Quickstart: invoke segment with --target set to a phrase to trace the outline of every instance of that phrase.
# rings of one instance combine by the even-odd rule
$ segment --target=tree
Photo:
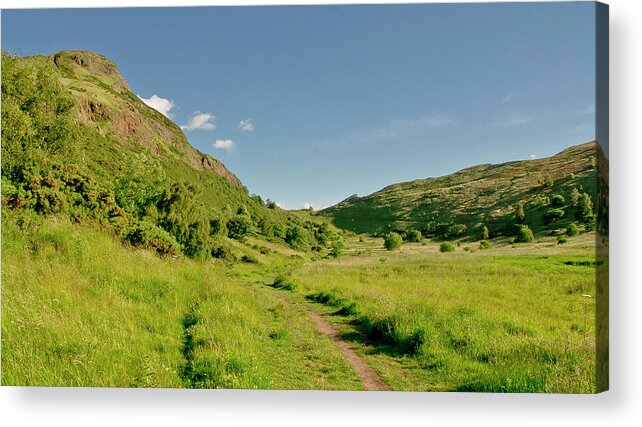
[[[563,218],[565,214],[564,210],[557,208],[551,208],[553,209],[548,209],[544,215],[544,223],[549,224],[559,220],[559,219]]]
[[[554,182],[553,181],[549,176],[547,176],[544,178],[543,185],[545,188],[549,188],[552,187]]]
[[[308,244],[308,240],[306,231],[301,227],[297,225],[293,225],[287,229],[285,237],[285,241],[294,249],[303,250]]]
[[[515,242],[522,243],[528,243],[533,241],[534,237],[533,233],[527,225],[520,225],[518,229],[517,235],[515,241]]]
[[[593,204],[590,196],[586,193],[582,193],[579,200],[578,205],[578,214],[579,218],[578,219],[585,223],[590,223],[594,219]]]
[[[468,227],[464,224],[453,224],[447,228],[447,230],[445,234],[445,237],[450,238],[462,236],[466,233]]]
[[[574,187],[571,192],[569,197],[570,199],[571,205],[575,207],[578,205],[581,194],[576,187]]]
[[[406,235],[406,240],[409,242],[420,242],[423,236],[419,230],[410,230]]]
[[[245,215],[236,215],[236,216],[227,221],[228,237],[241,241],[243,241],[250,232],[252,227],[252,223],[249,217]]]
[[[563,196],[561,195],[556,195],[552,197],[552,202],[553,206],[555,206],[560,207],[564,205],[565,200]]]
[[[172,235],[183,247],[184,253],[190,257],[199,257],[206,253],[210,234],[210,224],[206,214],[204,205],[200,201],[200,188],[195,186],[182,183],[175,183],[163,191],[156,204],[159,217],[159,225]]]
[[[388,250],[390,251],[395,249],[401,247],[402,243],[402,238],[398,233],[392,232],[391,232],[384,237],[384,247]]]
[[[489,239],[489,229],[485,226],[483,226],[482,229],[482,240],[486,240]]]
[[[523,223],[525,216],[524,208],[522,203],[519,203],[517,206],[515,214],[515,220],[519,223]]]

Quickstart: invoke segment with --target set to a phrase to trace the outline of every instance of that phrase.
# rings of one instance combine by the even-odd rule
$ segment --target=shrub
[[[249,217],[242,214],[236,216],[227,221],[228,237],[236,240],[243,241],[250,232],[252,227],[252,223]]]
[[[544,187],[549,188],[553,186],[553,179],[548,176],[547,175],[544,179],[543,184]]]
[[[551,201],[554,207],[555,206],[560,207],[564,205],[565,200],[563,196],[558,194],[552,197]]]
[[[528,243],[534,241],[534,237],[533,233],[527,225],[521,225],[518,229],[517,235],[515,239],[515,242],[520,243]]]
[[[468,227],[464,224],[454,224],[450,226],[449,226],[444,237],[451,238],[462,236],[466,233]]]
[[[546,211],[543,218],[545,223],[548,224],[555,222],[564,217],[565,213],[564,210],[557,208],[553,208]]]
[[[296,287],[294,283],[289,280],[289,279],[282,275],[278,275],[275,279],[274,284],[273,282],[272,286],[279,289],[290,290],[290,291],[295,289]]]
[[[571,192],[569,197],[570,199],[571,205],[575,207],[576,206],[578,205],[581,194],[578,190],[578,189],[574,187]]]
[[[215,258],[230,261],[236,261],[236,257],[229,246],[221,244],[212,248],[210,251],[210,255]]]
[[[305,230],[301,227],[297,225],[294,225],[288,228],[285,236],[285,240],[288,245],[294,249],[302,250],[306,248],[308,244],[308,239]]]
[[[516,222],[521,223],[523,222],[525,218],[525,214],[523,204],[521,203],[519,203],[516,208],[515,214],[515,218]]]
[[[578,202],[578,219],[585,223],[589,223],[594,219],[593,204],[591,198],[588,193],[582,193]]]
[[[489,239],[489,229],[485,226],[483,226],[482,229],[482,240],[486,240]]]
[[[580,231],[578,227],[575,223],[571,223],[567,229],[566,228],[566,232],[567,236],[578,236],[580,233]]]
[[[422,235],[420,231],[418,230],[410,230],[406,235],[406,240],[409,242],[420,242],[422,239]]]
[[[559,236],[561,237],[558,237],[557,242],[559,244],[563,244],[567,242],[569,240],[565,237],[563,236]]]
[[[391,232],[384,237],[384,247],[388,250],[390,251],[399,248],[402,244],[402,240],[401,236],[397,233],[393,232]]]
[[[330,253],[331,256],[336,258],[340,256],[343,250],[343,243],[340,241],[335,241],[332,245]]]
[[[445,252],[451,252],[455,251],[455,246],[449,242],[442,242],[440,245],[440,252],[444,253]]]
[[[489,249],[491,246],[490,242],[489,242],[486,240],[482,240],[481,242],[480,240],[479,249],[485,250],[483,249]]]
[[[258,261],[254,256],[250,255],[244,255],[241,257],[241,261],[247,263],[254,263],[254,264],[258,263]]]
[[[154,250],[160,255],[164,256],[171,255],[176,255],[180,253],[180,246],[173,237],[166,231],[147,221],[138,221],[126,232],[125,237],[132,245]]]

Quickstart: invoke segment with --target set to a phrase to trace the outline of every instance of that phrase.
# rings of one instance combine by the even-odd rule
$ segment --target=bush
[[[561,237],[558,237],[557,242],[559,244],[563,244],[567,242],[569,240],[565,237],[563,236],[559,236]]]
[[[466,233],[468,227],[464,224],[455,224],[450,226],[449,226],[444,237],[451,238],[462,236]]]
[[[554,207],[555,206],[560,207],[564,205],[565,201],[564,197],[561,195],[556,195],[552,197],[551,201]]]
[[[455,246],[449,242],[442,242],[440,245],[440,252],[444,253],[445,252],[454,252],[455,250]]]
[[[212,248],[210,251],[210,255],[214,258],[235,262],[236,261],[236,257],[232,251],[230,247],[221,244]]]
[[[557,208],[553,208],[546,211],[543,218],[545,223],[545,224],[549,224],[559,220],[559,219],[563,218],[565,214],[564,210]]]
[[[126,233],[125,237],[132,245],[154,250],[160,255],[164,256],[171,255],[176,255],[180,253],[180,246],[173,237],[166,231],[147,221],[137,221]]]
[[[566,228],[566,232],[567,236],[578,236],[580,233],[579,227],[574,223],[571,223],[567,229]]]
[[[252,223],[249,217],[241,214],[236,216],[227,221],[228,237],[236,240],[243,241],[250,232],[252,227]]]
[[[585,223],[590,223],[594,219],[593,204],[590,196],[586,193],[582,193],[579,199],[578,206],[578,219]]]
[[[390,251],[399,248],[402,244],[402,240],[401,236],[397,233],[393,232],[391,232],[384,237],[384,247],[388,250]]]
[[[306,232],[303,228],[297,225],[294,225],[288,228],[285,236],[285,240],[288,245],[294,249],[302,250],[306,248],[308,244],[308,240]]]
[[[419,230],[410,230],[406,235],[406,240],[409,242],[419,242],[421,241],[423,236]]]
[[[343,250],[343,244],[341,241],[337,241],[332,244],[332,245],[330,253],[331,256],[336,258],[340,256]]]
[[[278,275],[275,279],[274,284],[273,282],[272,286],[279,289],[290,290],[290,291],[296,289],[296,285],[284,276],[282,275]]]
[[[527,225],[521,225],[518,229],[517,235],[515,239],[515,242],[520,243],[528,243],[534,241],[534,237],[533,233]]]
[[[481,242],[480,240],[479,249],[485,250],[483,249],[489,249],[491,246],[490,242],[489,242],[486,240],[482,240]]]
[[[485,226],[483,226],[482,229],[482,240],[486,240],[489,239],[489,229]]]
[[[241,257],[241,261],[247,263],[254,263],[254,264],[258,263],[258,261],[254,256],[250,255],[244,255]]]
[[[516,208],[515,216],[515,220],[519,223],[521,223],[524,221],[525,217],[525,215],[524,208],[522,203],[519,203]]]

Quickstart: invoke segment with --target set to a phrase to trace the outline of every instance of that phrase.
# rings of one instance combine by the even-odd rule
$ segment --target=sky
[[[595,6],[593,2],[521,3],[156,8],[2,10],[1,49],[21,56],[53,53],[69,48],[95,51],[114,61],[133,92],[181,126],[192,146],[221,160],[253,192],[291,209],[311,206],[317,209],[335,204],[353,194],[366,195],[393,183],[448,174],[473,165],[550,156],[570,146],[595,140]]]

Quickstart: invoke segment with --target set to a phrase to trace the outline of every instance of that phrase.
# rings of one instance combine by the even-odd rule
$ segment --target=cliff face
[[[218,160],[207,154],[200,152],[190,145],[180,127],[159,112],[148,106],[133,93],[121,75],[116,64],[96,53],[85,51],[63,51],[53,55],[24,58],[35,63],[50,62],[55,66],[61,83],[73,95],[77,102],[76,117],[78,123],[92,127],[99,133],[126,147],[134,149],[141,147],[147,150],[155,157],[161,157],[185,163],[197,171],[209,171],[226,179],[235,186],[242,187],[242,182]]]

